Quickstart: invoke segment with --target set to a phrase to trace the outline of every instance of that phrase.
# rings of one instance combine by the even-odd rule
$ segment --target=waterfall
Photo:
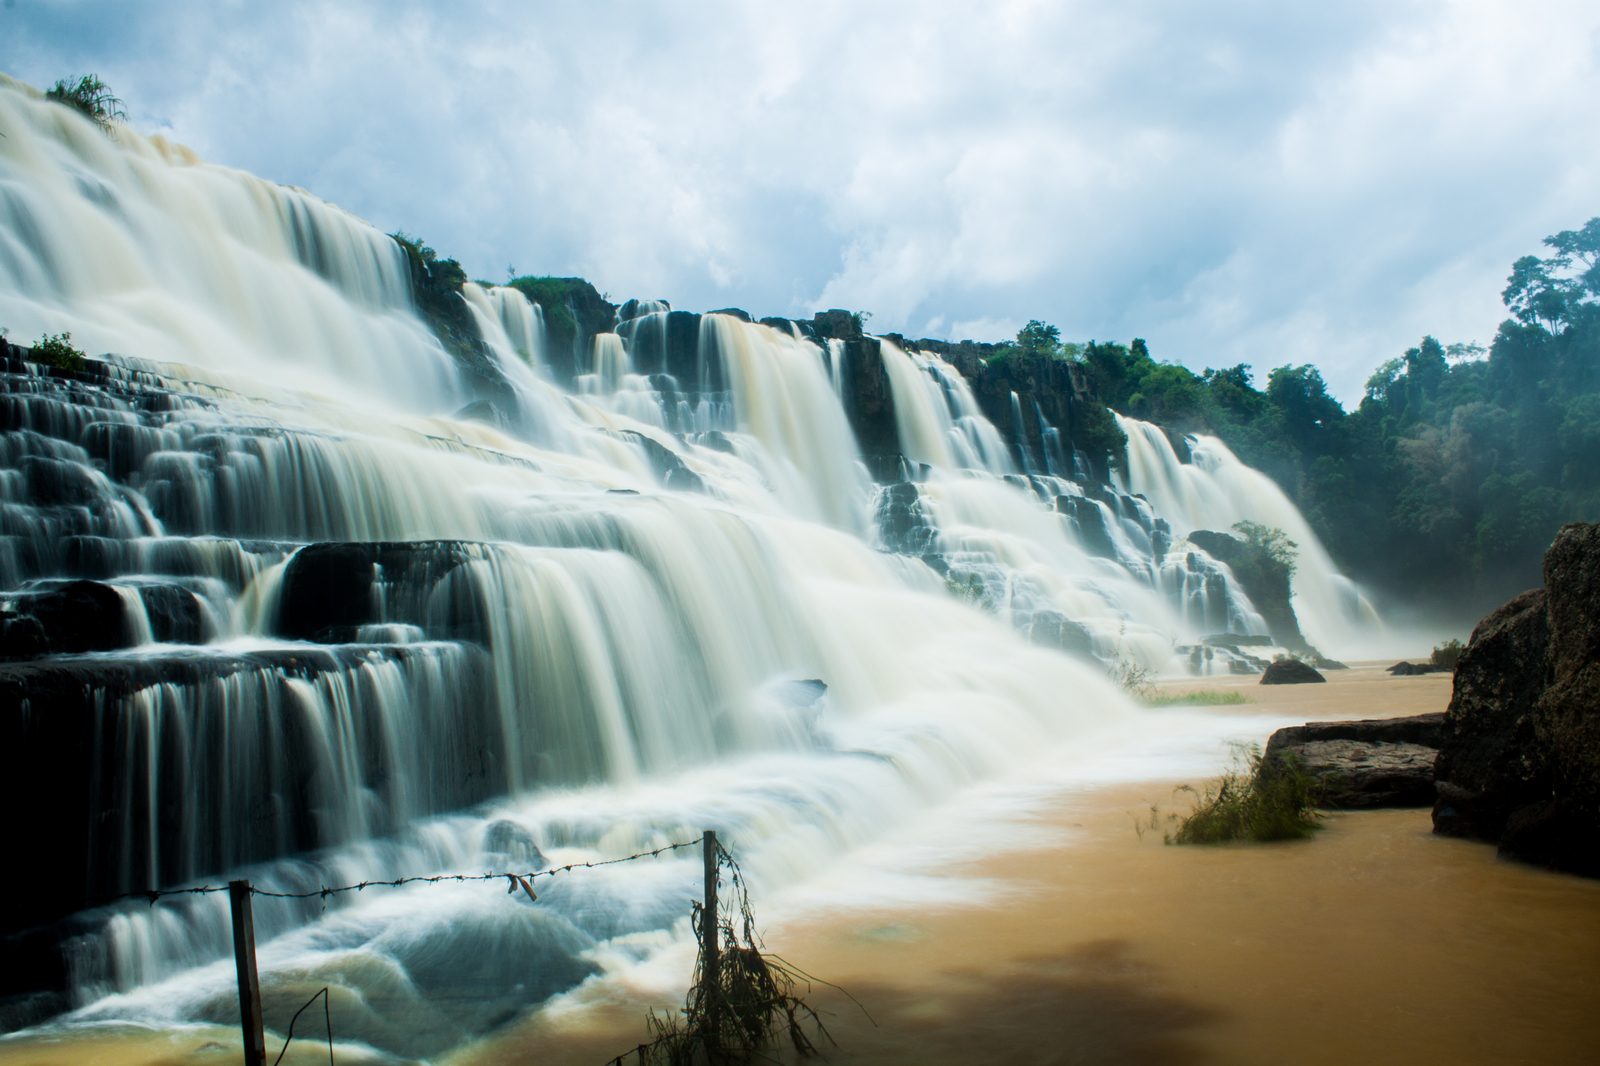
[[[1309,642],[1329,653],[1346,655],[1371,646],[1383,628],[1374,608],[1356,586],[1340,572],[1301,513],[1269,477],[1245,465],[1218,438],[1202,435],[1190,439],[1191,462],[1180,462],[1165,434],[1155,425],[1118,416],[1118,424],[1128,436],[1127,470],[1119,479],[1124,491],[1142,493],[1180,536],[1199,528],[1228,532],[1236,522],[1251,521],[1283,530],[1298,547],[1291,602]]]
[[[503,362],[515,358],[535,367],[544,365],[544,321],[541,305],[531,303],[518,289],[495,286],[486,289],[469,281],[463,287],[463,295],[471,310],[483,340],[499,354]]]
[[[615,857],[719,828],[739,850],[755,887],[792,883],[966,789],[1059,750],[1085,758],[1151,726],[1104,675],[1115,658],[1184,670],[1190,645],[1210,631],[1266,632],[1222,566],[1173,542],[1195,523],[1190,497],[1143,487],[1147,463],[1120,490],[1051,473],[1021,474],[960,373],[939,359],[876,340],[913,481],[873,484],[851,426],[841,342],[640,300],[623,306],[613,329],[583,334],[588,370],[569,393],[552,380],[540,309],[515,289],[465,284],[461,294],[484,350],[459,364],[412,308],[406,262],[393,240],[338,208],[119,127],[111,134],[7,79],[0,88],[0,314],[13,342],[65,330],[94,357],[81,372],[42,368],[10,344],[0,354],[0,647],[0,780],[33,811],[12,846],[40,877],[8,902],[9,929],[51,928],[74,1024],[120,1019],[167,1025],[229,1017],[232,979],[225,900],[91,905],[102,895],[247,875],[273,890]],[[363,1010],[334,1008],[338,1032],[397,1055],[439,1055],[591,974],[598,945],[673,929],[695,887],[692,863],[670,860],[541,892],[538,907],[442,886],[257,905],[261,965],[268,985],[331,984]],[[1254,484],[1232,456],[1206,447],[1208,484]]]

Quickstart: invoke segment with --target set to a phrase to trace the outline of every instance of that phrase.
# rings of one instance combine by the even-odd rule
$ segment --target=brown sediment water
[[[847,910],[770,928],[767,946],[798,966],[845,988],[871,1013],[873,1024],[843,994],[819,985],[806,998],[827,1014],[834,1063],[1242,1064],[1452,1063],[1593,1063],[1600,1048],[1600,883],[1499,860],[1490,846],[1432,836],[1428,810],[1335,813],[1312,840],[1265,845],[1172,848],[1155,833],[1135,834],[1133,820],[1154,802],[1172,810],[1171,780],[1069,793],[1033,816],[1068,843],[972,859],[948,872],[992,893],[959,907]],[[1163,683],[1163,692],[1235,688],[1258,702],[1216,709],[1240,717],[1327,719],[1393,716],[1444,710],[1452,683],[1448,674],[1395,678],[1371,665],[1328,674],[1329,685],[1258,686],[1249,677]],[[539,1015],[462,1058],[475,1064],[600,1063],[643,1038],[639,1017],[649,1004],[618,989],[596,988],[583,1010]]]
[[[1316,1064],[1377,1063],[1591,1063],[1600,1047],[1600,883],[1501,861],[1487,845],[1434,837],[1427,810],[1334,813],[1313,840],[1266,845],[1168,847],[1156,833],[1135,834],[1134,818],[1154,803],[1173,810],[1172,780],[1064,792],[1023,817],[1057,843],[965,858],[942,873],[973,890],[964,903],[815,911],[768,927],[767,946],[806,970],[846,988],[871,1014],[875,1026],[842,994],[820,985],[807,994],[839,1044],[826,1055],[832,1063]],[[447,1059],[462,1066],[525,1063],[600,1065],[645,1038],[644,1010],[675,1007],[681,997],[637,992],[637,981],[603,980]],[[1258,702],[1216,709],[1243,719],[1379,717],[1442,710],[1451,692],[1448,674],[1396,679],[1369,668],[1329,674],[1330,685],[1266,687],[1233,677],[1164,684],[1163,690],[1238,689]],[[61,1044],[0,1045],[0,1064],[233,1062],[239,1044],[221,1031],[72,1036]]]

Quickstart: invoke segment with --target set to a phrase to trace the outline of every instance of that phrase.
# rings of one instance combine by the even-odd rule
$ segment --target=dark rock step
[[[100,581],[76,580],[55,587],[5,594],[10,609],[0,612],[0,661],[24,661],[50,655],[111,651],[129,647],[133,643],[135,619],[141,606],[154,642],[198,645],[202,639],[203,613],[199,599],[192,590],[176,584],[142,581],[132,587],[141,603],[131,606],[118,589]]]
[[[487,656],[477,648],[435,644],[281,648],[234,655],[176,649],[159,655],[113,654],[0,665],[0,808],[11,812],[6,843],[13,855],[28,857],[29,877],[5,880],[0,892],[0,935],[49,923],[126,888],[201,878],[242,865],[340,843],[329,805],[346,799],[329,793],[329,737],[341,727],[319,718],[309,694],[335,684],[347,693],[348,739],[341,740],[379,805],[371,819],[371,832],[392,832],[408,817],[465,807],[505,790],[497,715]],[[403,721],[366,679],[372,667],[390,663],[407,691]],[[400,771],[395,758],[432,766],[420,777],[412,770],[411,795],[384,798]],[[414,750],[395,749],[383,738],[405,728]]]
[[[433,638],[487,643],[487,622],[473,582],[448,581],[448,588],[440,588],[463,563],[484,557],[483,545],[462,541],[418,541],[414,542],[339,542],[311,544],[295,553],[285,569],[275,632],[285,638],[334,644],[344,642],[363,625],[393,623],[419,626]]]
[[[1277,765],[1288,755],[1298,760],[1302,767],[1325,782],[1324,805],[1340,809],[1368,809],[1386,807],[1429,807],[1435,800],[1433,772],[1444,714],[1438,713],[1403,718],[1314,723],[1281,729],[1271,734],[1263,761],[1269,767]]]
[[[11,609],[0,613],[0,659],[25,660],[45,655],[116,650],[127,646],[129,623],[127,607],[119,590],[103,583],[79,580],[50,591],[16,593],[5,596]]]

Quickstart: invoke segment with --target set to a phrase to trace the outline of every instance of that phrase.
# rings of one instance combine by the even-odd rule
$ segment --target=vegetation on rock
[[[1289,755],[1266,762],[1258,745],[1236,747],[1232,764],[1217,782],[1201,791],[1185,784],[1176,789],[1194,796],[1194,807],[1188,815],[1168,815],[1168,824],[1176,823],[1163,837],[1170,844],[1211,844],[1239,840],[1266,841],[1305,838],[1322,826],[1316,809],[1322,800],[1324,783],[1306,771],[1299,760]],[[1159,828],[1158,814],[1153,807],[1148,828]]]
[[[1430,664],[1440,670],[1453,671],[1466,647],[1460,640],[1452,638],[1433,648],[1430,658]]]
[[[70,344],[71,332],[64,332],[56,335],[45,335],[31,348],[30,357],[32,361],[61,369],[77,371],[83,369],[86,354]]]
[[[109,132],[115,122],[126,121],[126,113],[123,108],[123,103],[97,75],[87,74],[74,81],[70,79],[59,80],[46,94],[46,98],[74,109]]]

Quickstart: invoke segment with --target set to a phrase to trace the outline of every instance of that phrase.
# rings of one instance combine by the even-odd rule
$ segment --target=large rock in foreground
[[[1486,617],[1476,628],[1456,670],[1453,698],[1445,720],[1435,772],[1438,797],[1433,816],[1435,832],[1496,842],[1502,854],[1589,876],[1600,876],[1600,525],[1570,524],[1561,530],[1544,558],[1545,587],[1522,594]]]
[[[1305,770],[1322,779],[1325,786],[1324,805],[1341,809],[1432,806],[1435,796],[1433,772],[1444,713],[1436,713],[1393,719],[1312,723],[1276,730],[1268,741],[1264,759],[1270,765],[1287,755],[1297,758]]]

